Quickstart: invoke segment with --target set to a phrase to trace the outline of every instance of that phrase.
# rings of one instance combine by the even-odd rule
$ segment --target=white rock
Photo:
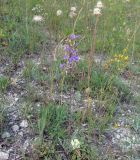
[[[28,127],[28,123],[27,120],[23,120],[20,124],[20,127],[27,128]]]
[[[19,132],[18,135],[21,135],[19,136],[23,137],[23,132]]]
[[[17,102],[19,98],[16,97],[15,100],[15,102]]]
[[[19,126],[18,125],[14,125],[13,127],[12,125],[12,129],[15,133],[16,132],[19,130]]]
[[[0,160],[8,160],[9,158],[9,154],[5,152],[0,151]]]
[[[3,140],[5,138],[9,138],[10,137],[10,133],[8,132],[4,132],[2,135]]]
[[[118,134],[116,134],[116,138],[119,139],[120,139],[121,136]]]
[[[23,150],[26,151],[28,146],[29,146],[29,140],[28,139],[24,142],[23,146]]]
[[[40,103],[39,104],[38,102],[37,107],[40,107]]]

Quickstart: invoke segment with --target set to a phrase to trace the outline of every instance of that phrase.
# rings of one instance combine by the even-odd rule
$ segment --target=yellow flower
[[[128,60],[128,56],[126,56],[125,55],[124,60]]]
[[[127,48],[124,48],[123,53],[126,53],[127,52]]]
[[[124,56],[122,55],[120,55],[120,57],[122,60]]]
[[[104,67],[104,69],[108,69],[109,68],[108,64],[105,64]]]
[[[114,128],[119,128],[120,126],[120,124],[119,123],[115,123],[114,126]]]

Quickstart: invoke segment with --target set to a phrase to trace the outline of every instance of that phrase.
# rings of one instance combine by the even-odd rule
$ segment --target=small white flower
[[[36,9],[36,7],[32,8],[32,11],[35,11]]]
[[[96,8],[98,7],[94,8],[93,14],[96,15],[101,15],[101,11],[100,8]]]
[[[100,1],[98,1],[97,4],[97,8],[103,8],[103,3]]]
[[[43,17],[39,15],[36,15],[33,17],[33,21],[38,22],[39,22],[43,21]]]
[[[72,10],[69,14],[69,17],[72,18],[76,17],[78,15],[74,12]]]
[[[62,10],[57,10],[56,14],[57,16],[61,16],[63,14]]]
[[[113,27],[113,31],[116,31],[116,29],[117,28]]]
[[[80,148],[80,143],[78,139],[73,139],[72,141],[71,139],[71,144],[73,148],[73,150]]]
[[[71,7],[70,10],[74,12],[77,10],[76,7]]]

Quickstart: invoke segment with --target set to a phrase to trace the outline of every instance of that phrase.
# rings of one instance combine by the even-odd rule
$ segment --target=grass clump
[[[62,138],[63,138],[67,135],[65,134],[66,130],[66,125],[65,125],[68,118],[68,106],[63,105],[63,106],[56,105],[52,103],[53,104],[49,103],[51,104],[47,104],[49,105],[47,106],[42,107],[40,114],[39,123],[38,122],[39,126],[39,129],[40,135],[43,135],[45,131],[46,130],[49,135],[53,138],[59,138],[57,137]]]
[[[9,78],[5,76],[0,76],[0,92],[2,92],[6,91],[6,90],[10,83]]]

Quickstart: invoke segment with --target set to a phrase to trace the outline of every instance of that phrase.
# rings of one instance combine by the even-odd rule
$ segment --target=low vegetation
[[[8,126],[7,122],[8,120],[9,106],[16,107],[20,115],[19,119],[27,119],[31,131],[26,136],[32,136],[32,140],[29,150],[21,153],[22,159],[67,160],[114,160],[118,158],[130,157],[133,158],[133,153],[123,152],[120,150],[119,155],[111,149],[109,132],[111,132],[112,127],[117,128],[119,127],[115,120],[122,114],[123,107],[119,108],[125,104],[128,106],[137,106],[133,112],[134,120],[132,127],[139,135],[140,131],[140,123],[138,118],[140,111],[139,91],[138,90],[140,83],[139,56],[140,50],[140,0],[110,0],[106,1],[86,0],[40,0],[42,1],[34,0],[9,0],[1,0],[0,5],[0,86],[0,129],[2,134]],[[9,98],[10,103],[7,108],[5,97]],[[11,102],[10,96],[15,100]],[[15,98],[18,94],[20,98]]]

